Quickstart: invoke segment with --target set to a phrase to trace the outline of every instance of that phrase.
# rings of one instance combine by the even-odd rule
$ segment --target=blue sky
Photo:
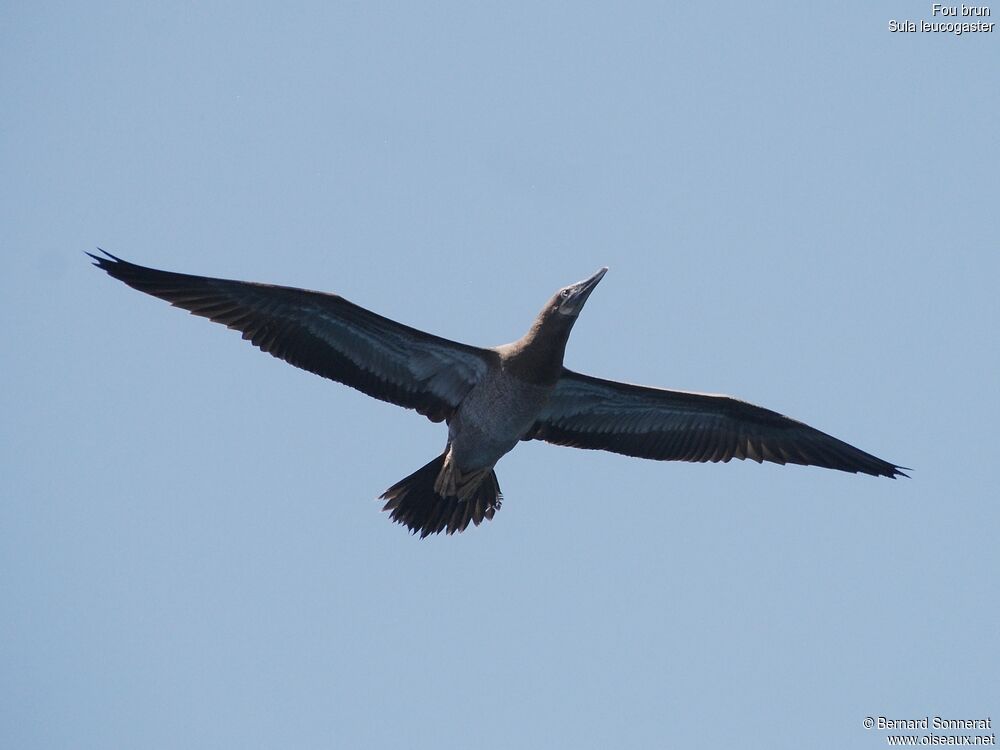
[[[889,33],[888,20],[929,18],[929,3],[857,3],[820,6],[730,3],[692,5],[302,3],[289,10],[266,4],[19,3],[6,8],[0,36],[0,234],[4,338],[0,553],[0,746],[14,748],[423,747],[881,747],[886,732],[862,728],[863,717],[995,717],[998,711],[996,431],[998,420],[998,36]],[[506,503],[493,522],[460,536],[417,540],[389,522],[373,498],[442,450],[444,428],[259,354],[231,332],[132,291],[93,269],[82,252],[98,247],[158,268],[330,290],[397,320],[468,343],[492,345],[518,338],[553,289],[610,266],[573,333],[566,364],[585,373],[655,385],[727,393],[779,410],[915,471],[897,482],[797,467],[669,464],[525,443],[497,465]]]

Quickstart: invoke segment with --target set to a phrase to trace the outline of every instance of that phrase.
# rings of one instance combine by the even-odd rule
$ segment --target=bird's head
[[[548,351],[562,351],[573,327],[588,298],[607,271],[608,267],[603,267],[587,279],[565,287],[557,291],[549,300],[542,309],[522,341]]]
[[[572,329],[587,300],[608,269],[604,267],[586,279],[558,290],[542,309],[529,330],[521,339],[510,346],[513,354],[507,364],[513,369],[520,368],[521,376],[535,383],[554,384],[560,376],[564,352]]]
[[[609,269],[606,267],[602,267],[590,277],[584,280],[560,289],[549,302],[549,310],[559,316],[568,316],[569,320],[574,320],[582,310],[591,293]]]

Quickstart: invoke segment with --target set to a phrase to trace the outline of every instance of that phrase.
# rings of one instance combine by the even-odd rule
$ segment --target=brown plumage
[[[450,435],[442,454],[383,493],[384,507],[394,520],[423,537],[443,531],[451,534],[493,518],[503,499],[493,466],[521,440],[537,439],[564,446],[604,450],[641,458],[725,463],[734,458],[809,465],[886,477],[906,476],[899,467],[779,413],[725,396],[660,389],[600,379],[566,370],[562,362],[570,332],[588,298],[608,269],[602,269],[586,280],[560,290],[544,306],[526,335],[514,343],[491,348],[473,347],[428,334],[370,312],[335,295],[293,288],[173,273],[142,267],[104,253],[105,257],[90,254],[99,268],[130,286],[238,331],[258,348],[303,369],[346,384],[376,398],[418,411],[433,421],[447,421]]]

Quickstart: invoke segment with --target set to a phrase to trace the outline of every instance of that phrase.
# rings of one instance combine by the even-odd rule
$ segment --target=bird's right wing
[[[97,266],[115,278],[136,289],[241,332],[254,346],[295,366],[348,385],[378,399],[414,409],[436,422],[448,418],[469,390],[484,376],[496,354],[491,351],[461,344],[408,327],[364,309],[336,295],[292,288],[174,273],[138,266],[105,253],[106,258],[90,254]]]
[[[600,379],[564,369],[550,400],[525,439],[537,439],[564,446],[604,450],[637,457],[664,460],[727,462],[733,458],[819,466],[843,471],[890,477],[904,475],[900,468],[807,425],[767,409],[726,396],[666,390]]]

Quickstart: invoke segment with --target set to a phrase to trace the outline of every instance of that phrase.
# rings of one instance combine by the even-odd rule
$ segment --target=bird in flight
[[[727,462],[734,458],[807,465],[892,478],[906,475],[899,467],[787,416],[728,396],[662,389],[600,379],[564,368],[564,352],[571,331],[588,298],[609,269],[601,268],[589,278],[558,290],[541,310],[525,335],[513,343],[483,349],[429,334],[370,312],[335,294],[162,271],[127,262],[102,250],[103,256],[88,253],[100,269],[129,286],[238,331],[256,347],[295,366],[345,384],[371,396],[419,412],[435,422],[447,422],[448,438],[443,453],[384,492],[380,498],[392,519],[423,537],[444,531],[451,534],[493,518],[503,499],[494,466],[521,441],[540,440],[559,445],[609,451],[639,458],[700,462]]]

